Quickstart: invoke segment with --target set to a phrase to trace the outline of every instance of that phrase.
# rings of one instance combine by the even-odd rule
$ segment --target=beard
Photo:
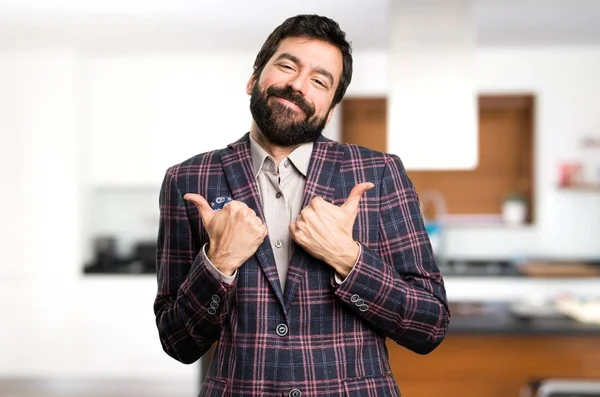
[[[315,108],[290,87],[281,88],[275,87],[269,87],[265,92],[261,92],[258,87],[258,83],[255,83],[251,93],[250,108],[252,116],[260,131],[265,138],[272,143],[281,146],[293,146],[315,141],[321,135],[326,123],[326,117],[315,117]],[[304,112],[304,118],[300,118],[301,112],[280,102],[275,98],[282,98],[298,106]],[[275,99],[268,103],[271,98]]]

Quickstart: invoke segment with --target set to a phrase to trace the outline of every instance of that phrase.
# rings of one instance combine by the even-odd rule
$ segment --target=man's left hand
[[[314,197],[310,204],[301,211],[296,221],[290,224],[290,233],[292,238],[309,253],[316,258],[322,260],[332,266],[341,277],[345,278],[352,269],[359,255],[359,246],[352,236],[354,224],[358,213],[359,203],[364,193],[374,187],[374,183],[366,182],[355,185],[344,204],[339,207],[327,202],[321,197]]]

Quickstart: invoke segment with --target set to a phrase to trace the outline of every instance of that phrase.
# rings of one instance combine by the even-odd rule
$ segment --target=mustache
[[[299,94],[290,87],[289,86],[282,88],[272,86],[267,89],[266,94],[269,96],[273,96],[281,98],[289,101],[293,103],[301,109],[307,116],[309,118],[313,116],[315,112],[315,108],[309,103]]]

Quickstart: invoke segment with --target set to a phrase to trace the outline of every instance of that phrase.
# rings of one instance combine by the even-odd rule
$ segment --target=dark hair
[[[287,19],[270,34],[258,53],[254,63],[254,76],[258,77],[271,57],[273,56],[282,40],[289,37],[305,37],[322,40],[334,45],[340,49],[343,59],[343,69],[337,89],[332,102],[332,107],[341,101],[352,78],[352,64],[351,45],[346,39],[346,34],[341,29],[338,23],[329,18],[317,15],[298,15]]]

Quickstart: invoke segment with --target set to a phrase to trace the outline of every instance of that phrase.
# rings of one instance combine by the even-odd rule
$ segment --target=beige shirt
[[[257,182],[269,237],[277,267],[281,288],[285,291],[285,282],[292,252],[292,242],[289,230],[290,223],[296,219],[302,208],[303,194],[311,156],[314,144],[312,142],[301,145],[292,152],[289,156],[282,160],[278,170],[274,159],[250,136],[250,145],[253,169]],[[237,271],[231,276],[227,276],[220,272],[206,257],[206,244],[203,251],[207,263],[211,264],[210,268],[213,274],[224,282],[232,284],[235,279]],[[338,283],[342,282],[337,274],[335,278]]]
[[[286,158],[281,161],[278,170],[274,159],[250,136],[250,143],[254,174],[257,180],[270,241],[274,255],[282,290],[285,290],[285,282],[292,252],[292,242],[289,230],[289,226],[298,216],[302,208],[303,193],[311,155],[313,148],[312,142],[301,145],[297,148]]]

